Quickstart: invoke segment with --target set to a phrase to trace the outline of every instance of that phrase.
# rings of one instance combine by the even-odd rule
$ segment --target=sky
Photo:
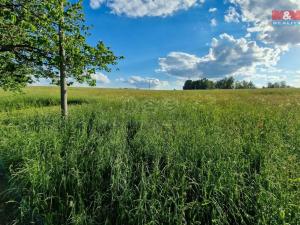
[[[267,83],[285,80],[291,86],[300,87],[300,26],[272,26],[272,10],[300,10],[300,0],[295,0],[84,0],[84,9],[87,23],[93,25],[88,41],[92,46],[101,40],[112,49],[116,55],[126,57],[115,66],[110,73],[99,71],[94,75],[98,87],[119,88],[144,88],[159,89],[181,89],[185,80],[205,77],[216,80],[229,76],[233,76],[238,80],[253,81],[259,88]]]

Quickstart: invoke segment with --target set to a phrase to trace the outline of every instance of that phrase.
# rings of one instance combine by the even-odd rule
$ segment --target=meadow
[[[61,120],[59,105],[59,88],[49,87],[32,87],[19,94],[0,91],[0,224],[87,225],[240,225],[300,225],[300,90],[294,89],[220,90],[202,91],[159,91],[108,89],[70,88],[69,94],[70,114],[66,120]]]

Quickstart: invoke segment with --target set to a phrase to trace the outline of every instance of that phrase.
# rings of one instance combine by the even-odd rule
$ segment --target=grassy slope
[[[1,130],[0,155],[6,168],[10,167],[12,198],[17,202],[14,206],[19,208],[16,219],[20,225],[30,222],[52,224],[297,224],[300,219],[299,159],[300,137],[300,90],[293,89],[287,90],[175,91],[110,90],[74,88],[70,90],[71,113],[67,123],[61,123],[59,116],[58,88],[36,88],[25,89],[26,94],[16,95],[0,92],[0,112]]]

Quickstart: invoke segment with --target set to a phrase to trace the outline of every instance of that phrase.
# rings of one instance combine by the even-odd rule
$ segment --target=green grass
[[[70,116],[66,121],[62,121],[59,115],[59,93],[57,88],[36,88],[27,88],[24,94],[18,95],[0,92],[0,160],[8,181],[1,200],[10,202],[3,204],[10,213],[11,222],[16,224],[75,225],[127,225],[154,224],[229,225],[257,224],[266,225],[300,225],[300,90],[294,89],[281,90],[179,91],[153,91],[94,89],[74,88],[70,89]]]

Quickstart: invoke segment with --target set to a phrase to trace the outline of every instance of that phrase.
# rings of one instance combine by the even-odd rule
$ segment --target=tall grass
[[[76,225],[96,225],[101,224],[114,225],[195,224],[212,225],[275,224],[297,225],[300,221],[300,162],[300,90],[279,90],[188,92],[159,92],[119,90],[71,89],[71,98],[80,103],[71,107],[71,112],[67,121],[61,121],[56,103],[42,106],[33,103],[24,110],[18,110],[12,105],[9,110],[3,110],[0,117],[1,125],[0,158],[9,180],[7,189],[2,197],[10,201],[6,205],[13,214],[13,223],[19,224]],[[25,96],[4,96],[16,102],[31,102],[32,97],[38,102],[53,98],[48,89],[28,89]]]

